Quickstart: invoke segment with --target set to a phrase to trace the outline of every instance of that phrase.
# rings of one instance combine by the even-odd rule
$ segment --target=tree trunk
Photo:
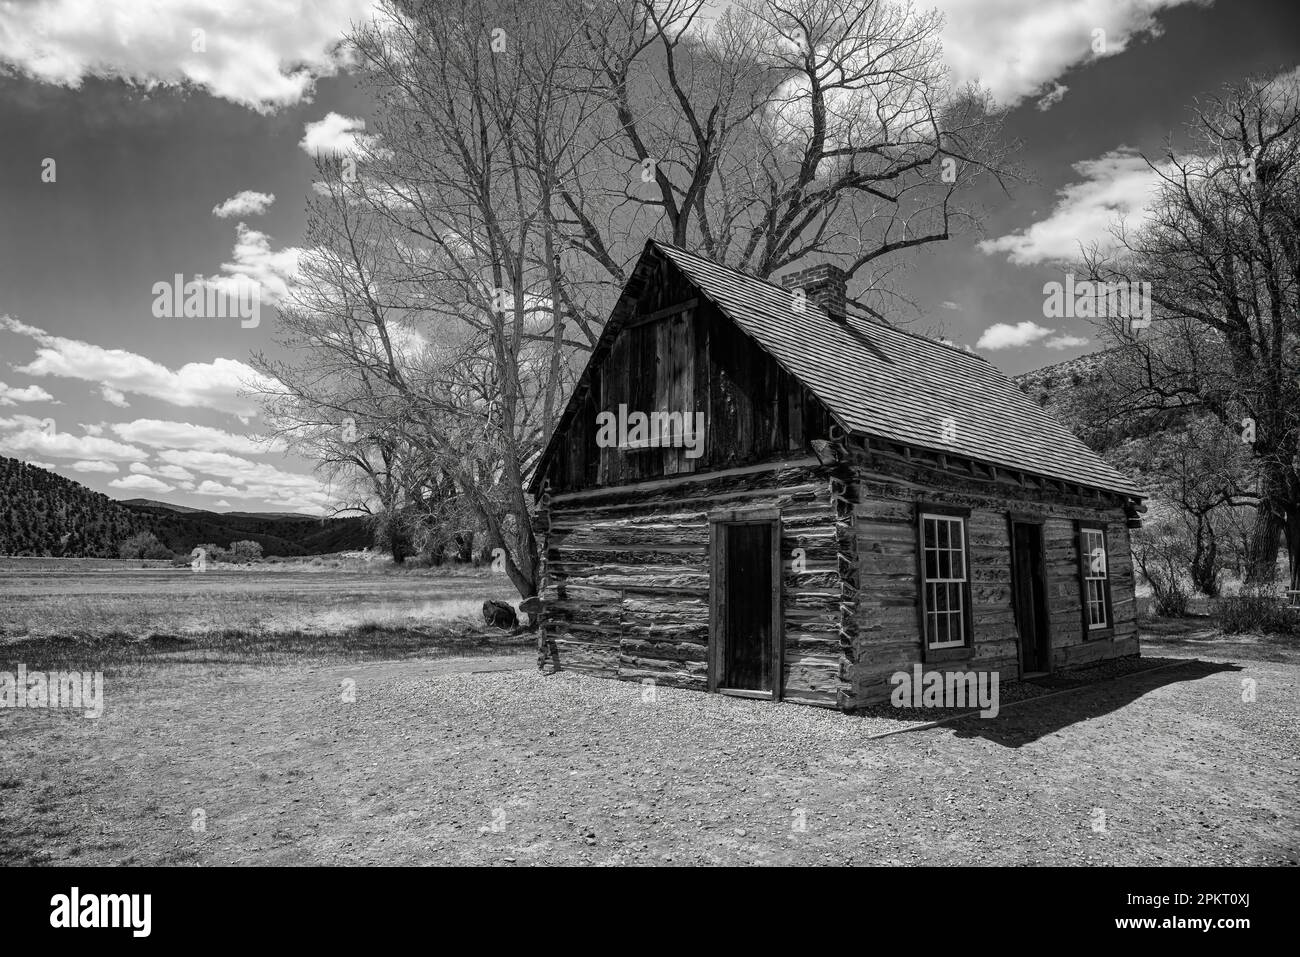
[[[1246,580],[1249,585],[1268,585],[1276,580],[1276,563],[1284,529],[1284,503],[1280,500],[1283,490],[1265,476],[1261,483],[1261,495],[1250,536],[1248,563]]]
[[[1208,597],[1217,597],[1219,593],[1218,570],[1217,566],[1218,552],[1217,540],[1208,516],[1201,515],[1196,518],[1196,530],[1194,538],[1194,550],[1190,568],[1194,587]]]
[[[1300,504],[1291,503],[1286,511],[1286,537],[1290,578],[1290,589],[1295,590],[1300,589],[1300,562],[1297,557],[1300,552]]]

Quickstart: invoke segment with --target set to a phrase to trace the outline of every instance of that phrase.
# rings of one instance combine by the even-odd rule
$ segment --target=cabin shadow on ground
[[[1007,703],[997,718],[966,717],[942,726],[952,730],[960,738],[983,738],[1008,748],[1018,748],[1076,723],[1120,710],[1159,687],[1194,681],[1222,672],[1244,670],[1236,664],[1176,659],[1149,658],[1158,668],[1069,690],[1067,693]],[[922,732],[939,729],[915,729]],[[1177,667],[1158,667],[1167,664]]]

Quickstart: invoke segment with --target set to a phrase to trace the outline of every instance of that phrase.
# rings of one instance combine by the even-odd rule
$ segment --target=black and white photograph
[[[1287,0],[3,0],[0,4],[0,859],[6,883],[42,891],[12,919],[86,941],[147,938],[190,919],[175,894],[192,880],[346,899],[373,868],[885,868],[921,921],[955,887],[1006,875],[998,923],[1041,920],[1057,872],[1105,889],[1068,896],[1112,940],[1172,929],[1239,946],[1273,904],[1249,890],[1300,862],[1300,5]]]

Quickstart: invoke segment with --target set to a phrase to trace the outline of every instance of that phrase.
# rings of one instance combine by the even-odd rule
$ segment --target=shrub
[[[204,543],[194,547],[203,550],[207,561],[212,563],[227,562],[231,560],[231,554],[228,550],[213,543]]]
[[[1300,633],[1300,612],[1283,604],[1274,592],[1261,590],[1251,590],[1236,596],[1218,599],[1214,607],[1214,618],[1218,628],[1226,634],[1254,633],[1292,635]]]
[[[241,562],[257,561],[262,558],[262,547],[259,542],[248,540],[242,540],[232,543],[230,550],[231,560]]]
[[[1167,617],[1182,617],[1186,614],[1191,591],[1185,583],[1184,572],[1190,562],[1189,547],[1178,530],[1164,523],[1158,523],[1149,527],[1144,527],[1132,536],[1132,557],[1139,570],[1152,589],[1155,602],[1154,609],[1157,615]]]
[[[121,559],[170,559],[174,557],[172,551],[162,544],[152,532],[143,532],[132,536],[118,545],[118,554]]]
[[[1186,616],[1190,597],[1187,591],[1176,580],[1171,583],[1165,583],[1159,588],[1153,582],[1154,610],[1157,616],[1181,618]]]

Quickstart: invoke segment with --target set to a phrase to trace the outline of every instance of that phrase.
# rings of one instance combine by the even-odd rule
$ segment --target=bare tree
[[[835,258],[873,287],[904,250],[946,239],[975,216],[956,200],[981,175],[1006,173],[998,119],[978,92],[947,90],[935,17],[880,0],[801,0],[789,6],[754,1],[705,23],[702,0],[559,1],[542,15],[524,0],[464,0],[440,5],[386,0],[377,19],[350,37],[360,73],[378,103],[357,154],[321,162],[300,290],[285,307],[286,342],[295,358],[261,366],[282,385],[268,399],[288,435],[332,469],[361,476],[355,506],[391,515],[404,509],[428,524],[465,513],[505,555],[505,569],[522,596],[536,593],[538,565],[523,484],[644,238],[656,234],[765,277],[808,256]],[[358,437],[345,444],[333,431],[344,418],[355,422]]]
[[[622,166],[642,173],[626,200],[659,214],[658,235],[765,278],[811,256],[836,260],[869,291],[882,292],[889,265],[905,250],[945,240],[978,222],[977,211],[959,201],[982,177],[1003,181],[1018,174],[1006,160],[1012,145],[1004,142],[1000,116],[978,89],[951,90],[943,62],[937,13],[917,14],[908,4],[870,0],[741,0],[708,26],[703,0],[633,0],[619,32],[588,35],[620,133]]]
[[[1085,265],[1092,278],[1107,281],[1149,281],[1155,317],[1149,333],[1137,333],[1124,321],[1116,321],[1109,332],[1122,346],[1116,364],[1116,416],[1171,409],[1202,410],[1241,436],[1252,453],[1259,505],[1252,541],[1251,576],[1271,579],[1282,533],[1286,533],[1294,588],[1300,583],[1300,474],[1297,470],[1300,432],[1300,297],[1296,279],[1300,258],[1300,96],[1293,81],[1284,78],[1270,82],[1251,80],[1197,108],[1188,150],[1180,154],[1170,147],[1162,162],[1149,161],[1160,180],[1159,196],[1139,230],[1118,230],[1119,255],[1088,254]]]

